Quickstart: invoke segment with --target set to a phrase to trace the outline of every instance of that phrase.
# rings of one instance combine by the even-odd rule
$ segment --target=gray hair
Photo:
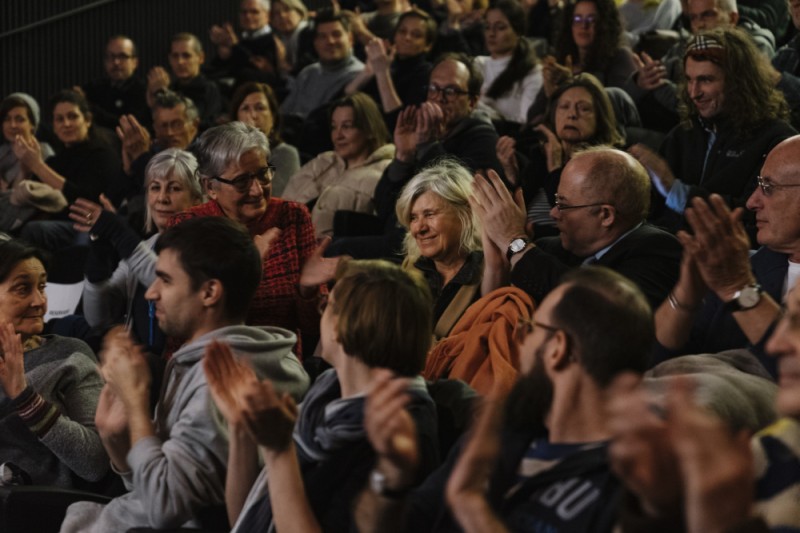
[[[176,148],[169,148],[158,153],[149,161],[146,167],[144,184],[145,190],[153,180],[166,178],[170,175],[189,191],[192,199],[195,204],[202,202],[203,196],[202,188],[196,175],[198,163],[196,158],[192,153]],[[145,231],[150,232],[153,228],[152,215],[149,204],[145,205]]]
[[[274,0],[279,1],[285,5],[289,8],[301,14],[304,21],[308,18],[308,10],[304,3],[300,0]]]
[[[473,177],[465,167],[452,159],[442,159],[424,169],[408,182],[401,193],[396,204],[396,214],[399,221],[408,231],[410,227],[411,211],[416,200],[426,192],[433,192],[446,201],[455,212],[462,226],[460,244],[461,251],[468,253],[482,249],[480,222],[467,201],[473,190]],[[413,265],[420,256],[420,251],[411,233],[407,231],[404,242],[405,259],[404,266]]]
[[[271,4],[270,0],[255,0],[264,11],[270,11],[271,5]]]
[[[190,42],[192,48],[195,53],[199,55],[203,55],[204,53],[203,47],[201,42],[198,37],[191,33],[187,32],[181,32],[173,35],[170,41],[170,51],[172,43],[179,42]]]
[[[189,98],[173,91],[165,90],[156,94],[153,106],[153,113],[157,108],[164,109],[172,109],[182,104],[185,106],[185,112],[186,120],[190,122],[195,122],[199,120],[199,112],[194,102]]]
[[[719,9],[725,13],[738,13],[738,8],[736,0],[717,0],[717,5]]]
[[[204,132],[198,141],[197,150],[199,164],[198,173],[203,179],[221,175],[233,164],[237,164],[245,153],[254,150],[261,151],[268,159],[270,155],[269,143],[266,135],[257,128],[238,121],[234,121],[223,125],[211,128]]]

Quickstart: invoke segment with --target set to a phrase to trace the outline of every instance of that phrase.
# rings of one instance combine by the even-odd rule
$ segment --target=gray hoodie
[[[309,380],[300,363],[291,351],[296,341],[294,333],[275,327],[230,326],[213,331],[180,348],[173,356],[167,367],[163,386],[155,412],[155,435],[139,440],[129,452],[127,458],[131,471],[122,476],[130,492],[104,505],[82,501],[69,507],[61,532],[95,532],[124,531],[133,527],[147,527],[159,529],[200,526],[194,519],[201,508],[224,504],[224,486],[228,454],[228,438],[219,422],[200,362],[207,344],[214,338],[229,343],[237,356],[247,359],[260,377],[270,377],[278,390],[289,392],[299,400],[309,385]]]

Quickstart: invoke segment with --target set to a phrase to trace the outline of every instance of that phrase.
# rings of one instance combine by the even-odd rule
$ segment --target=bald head
[[[650,206],[650,179],[644,167],[628,153],[608,147],[598,146],[582,151],[575,155],[569,164],[576,163],[586,167],[582,188],[593,191],[593,196],[604,196],[615,208],[617,217],[623,225],[632,227],[647,218]]]

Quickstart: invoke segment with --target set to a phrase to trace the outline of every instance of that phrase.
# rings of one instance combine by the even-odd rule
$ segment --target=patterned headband
[[[715,38],[708,35],[695,35],[688,41],[684,57],[684,59],[691,57],[698,60],[710,60],[717,64],[723,63],[725,56],[725,49],[720,41]]]

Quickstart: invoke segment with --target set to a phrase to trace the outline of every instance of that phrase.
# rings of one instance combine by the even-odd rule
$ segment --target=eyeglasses
[[[555,199],[554,204],[557,209],[561,212],[574,209],[590,207],[595,207],[605,205],[611,205],[613,208],[613,204],[606,202],[593,203],[589,204],[573,205],[569,205],[562,202],[558,194],[555,194]]]
[[[429,99],[438,97],[441,93],[447,101],[453,101],[457,96],[469,94],[468,91],[453,86],[441,87],[435,84],[430,84],[424,87],[426,88]]]
[[[554,333],[560,330],[560,328],[535,321],[533,318],[525,319],[520,317],[515,326],[514,333],[514,338],[517,344],[522,344],[527,336],[531,335],[534,331],[536,327],[538,327]]]
[[[768,177],[757,176],[757,183],[760,188],[765,196],[771,196],[773,191],[787,188],[793,188],[800,187],[800,184],[779,184],[772,182]]]
[[[130,55],[122,53],[114,54],[109,53],[105,55],[105,60],[110,62],[117,61],[127,61],[133,59],[135,56]]]
[[[257,180],[259,184],[262,188],[270,185],[275,172],[275,167],[270,164],[251,173],[245,173],[235,177],[234,179],[230,180],[219,177],[211,177],[210,179],[229,185],[233,186],[236,191],[240,193],[244,193],[250,189],[253,180]]]
[[[590,15],[584,16],[578,15],[574,15],[572,19],[572,26],[594,26],[597,20],[597,15]]]

